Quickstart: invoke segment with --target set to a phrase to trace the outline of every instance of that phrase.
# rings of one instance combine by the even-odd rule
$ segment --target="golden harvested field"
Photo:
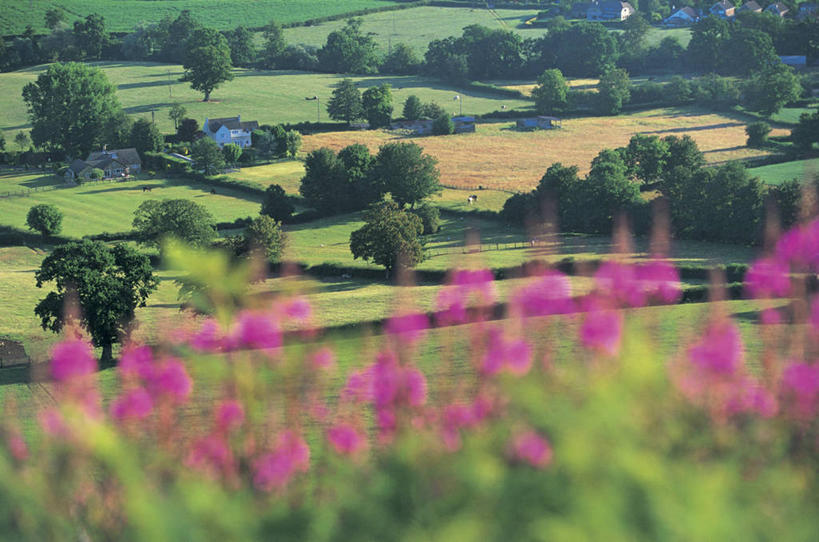
[[[338,150],[352,143],[366,144],[374,153],[384,142],[409,141],[419,144],[429,154],[438,158],[442,184],[473,190],[480,186],[491,189],[522,191],[534,188],[546,169],[554,162],[578,166],[582,175],[588,172],[591,161],[601,149],[625,146],[633,134],[656,135],[660,137],[690,135],[698,144],[710,163],[766,155],[769,151],[746,148],[746,119],[693,108],[663,108],[621,116],[566,119],[561,129],[546,131],[522,132],[515,130],[512,122],[478,125],[476,133],[439,137],[408,137],[387,131],[333,132],[304,136],[303,150],[308,152],[323,146]],[[776,129],[770,135],[785,135],[786,130]]]

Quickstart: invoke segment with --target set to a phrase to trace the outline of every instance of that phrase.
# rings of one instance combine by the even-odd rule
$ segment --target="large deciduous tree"
[[[364,113],[361,94],[356,85],[351,79],[344,79],[337,84],[327,105],[327,110],[331,119],[344,121],[350,123],[358,119],[362,118]]]
[[[205,207],[193,201],[182,199],[170,200],[148,200],[141,203],[134,213],[133,227],[141,242],[153,245],[159,245],[165,237],[175,237],[193,246],[206,246],[213,240],[216,235],[215,223],[213,217]]]
[[[71,157],[83,156],[106,142],[102,140],[106,124],[122,110],[116,95],[116,88],[98,68],[79,63],[53,64],[32,83],[28,83],[23,89],[23,96],[32,126],[31,136],[35,145],[51,150],[61,150]]]
[[[63,214],[57,207],[52,204],[39,204],[30,208],[27,216],[26,223],[30,229],[37,231],[45,237],[60,233],[63,216]]]
[[[423,260],[423,249],[419,239],[424,229],[422,221],[417,215],[403,210],[393,201],[381,201],[373,205],[365,214],[365,225],[350,235],[350,248],[355,260],[361,258],[366,261],[371,261],[386,268],[387,277],[398,266],[413,267]]]
[[[309,153],[305,160],[305,174],[301,181],[299,191],[309,206],[324,214],[331,214],[337,212],[342,212],[346,210],[344,203],[349,195],[345,192],[344,173],[343,166],[334,152],[327,148],[320,148]]]
[[[799,78],[790,67],[778,62],[756,73],[745,85],[743,95],[743,103],[749,109],[765,116],[770,116],[780,111],[783,106],[799,99],[802,89]]]
[[[191,156],[197,168],[201,169],[205,175],[214,175],[223,169],[225,165],[224,156],[217,143],[207,137],[202,137],[194,143],[191,148]]]
[[[273,69],[277,67],[284,52],[286,47],[286,43],[282,26],[275,21],[271,21],[264,29],[264,43],[261,55],[263,66],[269,69]]]
[[[545,114],[552,114],[560,112],[564,110],[568,102],[568,94],[569,90],[568,85],[560,70],[556,69],[550,69],[543,72],[537,81],[537,86],[533,89],[532,94],[538,113]]]
[[[233,79],[231,56],[231,51],[225,38],[217,31],[203,28],[195,31],[188,41],[184,65],[185,70],[182,81],[190,82],[193,89],[204,93],[203,101],[209,101],[211,92],[225,82]]]
[[[107,361],[112,358],[112,346],[127,330],[137,307],[144,306],[149,295],[157,286],[148,257],[132,248],[119,244],[109,247],[98,241],[83,240],[60,246],[44,259],[35,275],[37,287],[53,281],[57,287],[38,303],[34,312],[41,320],[42,328],[58,332],[67,324],[66,319],[76,316],[64,311],[67,301],[73,298],[77,301],[82,325],[88,330],[95,345],[102,348],[102,360]]]
[[[372,73],[376,71],[378,64],[378,56],[375,42],[372,37],[361,32],[361,19],[350,19],[344,28],[330,33],[325,44],[318,52],[319,65],[322,70],[335,73]]]
[[[389,192],[393,200],[400,205],[411,205],[441,190],[439,182],[439,172],[436,166],[437,162],[434,158],[423,153],[421,147],[414,143],[388,143],[381,146],[370,171],[371,184],[377,192],[383,194]]]
[[[155,123],[145,118],[141,118],[134,122],[131,132],[131,145],[141,154],[148,152],[153,152],[161,150],[164,143],[164,139]]]
[[[268,216],[277,221],[282,222],[290,218],[295,209],[289,197],[281,186],[277,184],[271,184],[265,191],[262,200],[260,214]]]
[[[627,103],[630,97],[630,80],[628,74],[625,70],[618,68],[609,68],[601,76],[598,85],[598,108],[600,112],[604,114],[615,115],[621,111],[624,104]]]
[[[368,88],[362,95],[362,104],[365,116],[371,128],[388,127],[391,122],[393,109],[391,87],[388,83],[377,86]]]

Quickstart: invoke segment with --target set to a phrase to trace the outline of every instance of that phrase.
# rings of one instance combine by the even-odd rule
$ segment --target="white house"
[[[229,143],[233,143],[238,145],[243,148],[251,146],[251,134],[254,130],[258,129],[259,125],[257,121],[250,121],[242,122],[240,116],[228,118],[218,118],[210,119],[206,118],[203,127],[203,132],[217,143],[220,148]]]
[[[587,20],[600,21],[623,21],[635,13],[635,10],[629,2],[611,0],[602,2],[589,8],[587,12]]]

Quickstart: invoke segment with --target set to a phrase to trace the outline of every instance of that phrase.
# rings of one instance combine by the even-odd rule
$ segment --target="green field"
[[[202,103],[202,94],[190,89],[189,84],[177,81],[182,74],[182,66],[151,63],[102,62],[96,64],[118,88],[118,97],[126,111],[135,116],[151,118],[152,110],[161,132],[171,132],[174,128],[167,114],[172,104],[181,103],[186,107],[188,116],[197,119],[201,125],[207,117],[224,117],[240,115],[246,120],[257,120],[263,124],[315,121],[317,117],[317,101],[305,101],[305,97],[317,95],[320,99],[319,119],[325,122],[329,120],[325,107],[335,86],[345,76],[333,74],[321,74],[291,71],[277,71],[235,70],[236,78],[213,93],[211,102]],[[510,109],[530,107],[531,101],[505,98],[472,90],[465,91],[429,78],[414,76],[392,77],[366,76],[353,78],[361,88],[388,83],[393,86],[393,97],[397,116],[409,94],[415,94],[423,101],[433,101],[454,111],[456,106],[453,99],[456,94],[463,96],[464,113],[481,114],[499,110],[504,106]],[[16,132],[29,126],[21,91],[25,84],[34,80],[46,67],[38,66],[18,71],[0,74],[0,122],[7,141],[12,142]]]
[[[304,174],[304,167],[303,162],[296,160],[286,160],[267,165],[248,167],[244,167],[234,172],[228,173],[227,177],[232,180],[251,182],[265,188],[273,184],[279,184],[288,194],[297,195],[299,192],[300,181]]]
[[[231,221],[237,218],[258,214],[260,200],[248,194],[219,187],[215,195],[210,193],[210,187],[204,186],[200,188],[176,181],[146,178],[138,180],[114,183],[91,183],[72,188],[65,188],[33,193],[29,196],[4,198],[0,199],[0,224],[25,229],[26,214],[33,205],[47,203],[56,205],[64,214],[62,235],[73,237],[109,232],[130,231],[134,211],[145,199],[190,199],[205,206],[218,222]],[[152,191],[144,194],[142,186],[152,186]]]
[[[752,168],[748,170],[749,174],[759,177],[764,183],[776,185],[788,180],[795,179],[806,181],[813,179],[819,179],[819,158],[814,159],[794,161]]]
[[[466,8],[425,6],[403,10],[369,14],[362,17],[362,31],[372,36],[381,49],[386,52],[391,44],[405,43],[413,47],[422,58],[430,41],[460,35],[464,27],[474,24],[515,31],[523,38],[539,38],[548,31],[544,28],[522,26],[523,22],[537,15],[536,9],[499,9],[495,10]],[[308,26],[285,29],[286,40],[290,43],[301,43],[318,47],[323,46],[329,33],[343,28],[345,21],[339,20]],[[690,39],[690,29],[669,29],[651,28],[646,37],[646,45],[657,45],[664,37],[676,37],[685,47]]]
[[[196,19],[203,25],[219,29],[229,29],[241,25],[249,27],[261,27],[273,20],[283,23],[290,23],[356,11],[398,4],[392,0],[35,0],[0,0],[0,34],[20,34],[29,23],[38,31],[45,31],[44,15],[47,10],[56,7],[63,8],[69,26],[75,20],[96,12],[104,16],[108,30],[117,32],[130,31],[139,22],[156,22],[165,17],[175,18],[182,10],[190,10]]]

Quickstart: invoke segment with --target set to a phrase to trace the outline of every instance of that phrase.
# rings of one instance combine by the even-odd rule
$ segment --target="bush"
[[[289,197],[281,186],[276,184],[271,184],[265,191],[262,201],[260,214],[270,217],[279,222],[286,222],[293,213],[295,209],[291,202]]]
[[[101,169],[97,168],[93,168],[89,174],[88,178],[91,180],[97,181],[103,179],[104,177],[104,171]]]
[[[423,226],[423,235],[427,235],[437,233],[440,228],[440,212],[438,208],[428,203],[424,203],[419,206],[411,210],[411,212],[420,218]]]
[[[449,135],[454,133],[454,124],[449,114],[444,113],[436,118],[433,123],[432,130],[434,135]]]
[[[763,121],[759,121],[751,123],[746,126],[747,142],[747,147],[761,147],[765,145],[768,139],[768,136],[772,129],[768,123]]]

